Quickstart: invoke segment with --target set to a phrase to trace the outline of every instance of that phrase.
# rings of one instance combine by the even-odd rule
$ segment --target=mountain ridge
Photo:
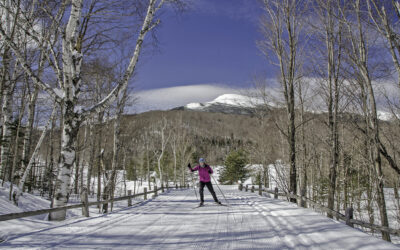
[[[223,94],[219,96],[213,100],[208,102],[195,102],[191,103],[171,109],[172,110],[185,110],[206,112],[219,113],[231,114],[246,115],[253,115],[258,107],[263,105],[267,105],[271,108],[277,108],[276,104],[270,102],[266,104],[259,98],[253,97],[237,94],[227,93],[229,94]],[[394,119],[394,115],[388,111],[378,110],[378,119],[385,121],[390,121]],[[309,110],[309,112],[316,113],[326,113],[326,111],[320,110]]]
[[[191,103],[171,109],[174,110],[185,110],[198,111],[218,113],[232,114],[247,115],[253,115],[256,107],[262,104],[261,100],[251,97],[238,94],[223,94],[211,101],[202,103],[198,102]]]

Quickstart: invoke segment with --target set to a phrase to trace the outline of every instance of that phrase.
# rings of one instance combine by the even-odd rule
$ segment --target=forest
[[[396,218],[400,224],[400,200],[399,196],[400,174],[400,115],[400,3],[396,1],[370,0],[270,0],[258,1],[263,14],[259,19],[259,29],[262,39],[254,42],[265,57],[265,63],[276,66],[276,78],[256,77],[248,93],[249,101],[258,99],[253,112],[247,115],[180,110],[154,111],[137,114],[126,114],[126,106],[135,106],[135,75],[141,73],[137,65],[142,54],[149,54],[158,46],[157,27],[161,25],[164,11],[174,11],[178,15],[190,7],[190,1],[166,0],[133,1],[109,0],[49,0],[18,1],[0,0],[0,72],[1,136],[0,171],[1,182],[10,184],[9,200],[17,205],[22,192],[38,192],[52,201],[51,207],[66,205],[71,194],[92,193],[100,200],[115,196],[117,174],[123,172],[125,181],[139,181],[150,188],[155,185],[181,184],[185,185],[191,181],[186,166],[189,162],[196,163],[199,157],[205,157],[210,164],[223,166],[229,154],[234,151],[244,152],[248,165],[257,164],[263,166],[256,179],[268,188],[269,166],[282,161],[285,167],[276,169],[285,192],[307,197],[337,211],[342,211],[351,206],[367,213],[369,222],[389,226],[387,189],[393,190]],[[65,211],[51,213],[50,220],[65,220]],[[388,233],[382,233],[383,239],[391,241]],[[306,203],[291,198],[305,208]],[[270,86],[274,86],[277,92],[270,93]]]

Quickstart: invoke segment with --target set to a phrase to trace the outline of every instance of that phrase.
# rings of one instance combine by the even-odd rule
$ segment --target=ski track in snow
[[[131,207],[93,218],[83,218],[70,222],[60,222],[60,226],[55,226],[9,238],[6,242],[0,244],[0,248],[44,249],[48,248],[61,249],[206,249],[380,249],[399,249],[394,245],[380,240],[336,221],[327,218],[309,209],[298,208],[293,204],[280,200],[259,196],[254,193],[237,191],[237,186],[221,186],[228,200],[229,206],[219,206],[213,203],[209,192],[205,192],[205,206],[193,209],[198,203],[193,189],[171,190],[160,195],[156,198]],[[217,196],[224,202],[223,198],[218,189]]]

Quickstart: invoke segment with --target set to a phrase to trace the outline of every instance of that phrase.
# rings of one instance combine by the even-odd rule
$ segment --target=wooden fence
[[[129,195],[102,201],[88,202],[88,196],[85,192],[81,197],[82,203],[60,207],[23,212],[0,215],[0,221],[4,221],[38,215],[59,211],[78,208],[82,208],[82,214],[87,217],[89,217],[89,207],[91,206],[114,202],[118,201],[127,200],[127,206],[132,206],[132,198],[143,196],[144,200],[147,200],[147,196],[150,194],[157,196],[159,191],[164,192],[164,187],[158,188],[155,186],[153,191],[148,191],[144,187],[144,192],[132,195],[130,189],[127,194]],[[258,191],[260,196],[264,192],[273,194],[276,200],[279,196],[283,196],[289,198],[301,199],[313,206],[333,215],[339,220],[345,221],[347,225],[353,227],[356,225],[378,231],[385,232],[395,235],[400,236],[400,230],[390,228],[353,219],[353,208],[347,208],[346,212],[344,215],[338,211],[332,210],[320,204],[319,204],[304,196],[300,196],[292,194],[280,193],[277,187],[273,191],[260,188],[256,189],[253,185],[250,190],[252,192]],[[239,190],[250,191],[247,184],[244,188],[241,183],[239,186]],[[175,187],[166,187],[166,189],[176,188],[174,189],[183,188],[183,186],[176,185]]]
[[[337,220],[341,220],[345,221],[348,226],[354,227],[354,225],[358,225],[362,227],[367,228],[381,232],[386,232],[393,235],[400,236],[400,230],[381,226],[380,225],[372,224],[365,222],[359,220],[353,219],[353,208],[347,208],[344,215],[338,211],[332,210],[306,197],[292,194],[284,193],[280,193],[277,187],[273,191],[260,188],[256,188],[252,185],[250,191],[254,193],[257,190],[259,195],[262,195],[262,192],[273,194],[275,199],[278,199],[279,196],[284,196],[288,198],[292,198],[299,199],[306,202],[315,207],[317,207],[323,211],[329,214],[329,213],[336,217]],[[248,185],[244,186],[241,183],[239,186],[239,190],[249,191]]]
[[[128,195],[107,200],[99,201],[89,202],[87,192],[83,193],[81,197],[82,203],[54,208],[42,209],[33,211],[29,211],[23,212],[0,215],[0,221],[4,221],[21,218],[44,214],[59,211],[73,209],[78,208],[82,208],[82,215],[89,217],[89,206],[99,205],[107,203],[112,203],[118,201],[127,200],[127,206],[132,206],[132,198],[143,196],[144,200],[147,200],[147,196],[150,194],[154,194],[154,196],[157,196],[159,191],[164,192],[164,186],[161,186],[161,188],[157,188],[157,186],[154,186],[154,190],[148,192],[146,187],[143,193],[139,193],[132,195],[130,190],[128,190]],[[184,187],[176,185],[175,187],[166,187],[167,190],[174,188],[176,189]],[[141,202],[135,203],[137,204]]]

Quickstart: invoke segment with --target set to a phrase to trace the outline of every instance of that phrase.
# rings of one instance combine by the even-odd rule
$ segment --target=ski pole
[[[211,176],[213,179],[216,185],[224,198],[228,205],[230,205],[224,194],[220,188],[218,184],[212,174]]]
[[[193,175],[193,171],[191,174],[192,179],[192,183],[196,197],[197,201],[199,201],[197,194],[197,193],[194,180]]]

